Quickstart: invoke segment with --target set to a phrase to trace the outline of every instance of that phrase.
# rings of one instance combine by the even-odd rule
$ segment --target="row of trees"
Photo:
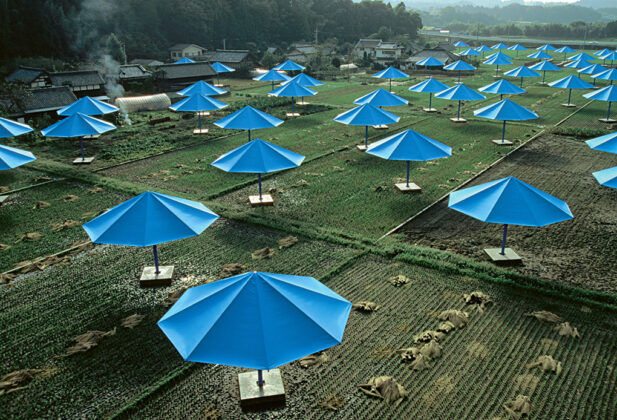
[[[484,36],[523,36],[539,38],[553,38],[587,40],[617,37],[617,21],[606,23],[597,22],[591,24],[581,21],[576,21],[567,25],[561,24],[532,24],[526,25],[514,24],[487,26],[480,24],[470,24],[455,22],[447,27],[454,32],[461,32],[475,35],[476,34]]]
[[[128,57],[167,58],[167,47],[177,43],[194,43],[210,49],[223,48],[234,49],[255,48],[262,50],[269,45],[304,40],[335,38],[340,42],[354,42],[359,38],[378,32],[380,28],[387,27],[393,35],[407,34],[414,39],[422,25],[419,14],[406,10],[402,3],[394,7],[379,1],[363,1],[355,4],[352,0],[0,0],[0,60],[9,60],[15,57],[50,56],[66,59],[82,59],[101,54],[109,33],[115,33],[121,41]]]

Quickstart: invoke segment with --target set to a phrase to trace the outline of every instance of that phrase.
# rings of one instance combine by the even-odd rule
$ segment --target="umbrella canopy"
[[[617,101],[617,85],[610,85],[603,88],[595,90],[591,92],[584,94],[583,96],[588,99],[604,101],[609,102],[613,102]]]
[[[394,79],[403,78],[407,78],[410,76],[409,75],[391,66],[379,72],[372,75],[371,77],[379,78]]]
[[[454,43],[454,47],[468,47],[470,46],[466,43],[462,41],[458,41]]]
[[[61,116],[69,116],[78,113],[89,116],[98,115],[102,115],[119,111],[117,107],[88,96],[86,96],[57,111],[57,114]]]
[[[366,103],[338,115],[334,119],[334,121],[348,125],[370,126],[395,123],[399,121],[400,117],[377,107],[369,103]]]
[[[528,50],[527,48],[517,43],[507,48],[507,50],[514,51],[523,51]]]
[[[247,106],[213,123],[220,128],[231,129],[249,130],[249,142],[250,140],[250,130],[257,129],[269,128],[278,126],[284,122],[284,121],[265,113],[250,106]]]
[[[287,83],[269,93],[270,95],[284,97],[297,97],[312,96],[317,94],[317,92],[302,85],[296,81],[292,80]]]
[[[571,89],[590,89],[594,87],[591,84],[583,80],[578,77],[573,75],[570,75],[563,78],[549,83],[549,86],[558,88]]]
[[[275,70],[269,70],[269,71],[262,74],[253,78],[253,80],[260,81],[268,81],[272,82],[281,81],[287,81],[292,79],[292,78],[286,75]]]
[[[463,84],[459,84],[449,88],[435,95],[436,98],[452,100],[466,101],[477,100],[485,99],[485,96],[479,93]]]
[[[501,42],[499,42],[499,43],[492,46],[491,48],[494,50],[508,49],[509,47],[505,44]]]
[[[593,173],[593,175],[596,179],[601,185],[606,186],[613,188],[617,188],[617,167],[611,168],[599,171]]]
[[[617,132],[608,134],[585,141],[586,143],[591,149],[617,154]]]
[[[195,63],[195,61],[187,57],[184,57],[174,62],[174,64],[180,64]]]
[[[499,95],[510,94],[521,94],[526,92],[525,90],[519,87],[504,79],[501,79],[488,85],[480,88],[479,91],[484,93],[501,94]]]
[[[80,137],[101,134],[112,130],[116,128],[113,124],[80,113],[76,113],[40,131],[42,134],[47,137],[61,137],[65,138]]]
[[[446,64],[441,61],[431,56],[430,56],[426,58],[421,60],[416,63],[417,66],[434,67],[444,66]]]
[[[606,55],[612,52],[612,50],[605,48],[601,50],[594,53],[592,54],[597,57],[601,57],[604,55]]]
[[[313,278],[260,272],[250,272],[188,289],[157,324],[185,360],[194,362],[218,364],[261,370],[269,370],[341,343],[352,304]]]
[[[508,121],[523,121],[533,119],[537,119],[538,115],[534,112],[529,110],[518,104],[508,99],[505,99],[498,102],[474,111],[474,115],[481,118],[485,118],[493,120]]]
[[[597,74],[593,74],[591,77],[595,79],[603,80],[607,80],[611,81],[611,85],[613,81],[617,80],[617,69],[613,68],[611,68]]]
[[[565,53],[567,54],[576,53],[576,50],[575,50],[568,46],[564,46],[560,48],[555,50],[555,53]]]
[[[178,95],[185,96],[189,96],[199,94],[207,96],[214,96],[223,94],[228,92],[223,89],[214,86],[204,81],[199,81],[195,83],[182,90],[177,92]]]
[[[449,207],[460,212],[484,222],[539,227],[571,219],[574,217],[566,203],[514,177],[505,178],[453,192],[449,197]]]
[[[544,71],[560,71],[561,69],[555,65],[548,61],[544,60],[543,60],[529,67],[531,70]]]
[[[545,60],[549,60],[553,58],[552,56],[543,51],[536,51],[536,52],[529,55],[528,54],[528,58],[538,59]]]
[[[305,157],[297,153],[288,150],[260,139],[256,139],[224,154],[214,161],[211,165],[226,172],[235,173],[255,173],[262,174],[274,172],[300,166]]]
[[[610,52],[606,54],[599,57],[603,60],[608,60],[612,61],[617,60],[617,52],[613,51]]]
[[[506,76],[515,77],[519,77],[523,78],[528,77],[540,77],[541,75],[537,72],[525,66],[520,66],[516,68],[503,73]]]
[[[234,68],[230,67],[219,62],[214,62],[216,63],[212,63],[211,66],[217,73],[234,72],[235,70]]]
[[[373,155],[390,160],[415,161],[425,161],[448,157],[452,155],[452,151],[451,147],[430,138],[413,130],[408,129],[400,133],[388,137],[372,144],[367,148],[367,153]]]
[[[36,160],[35,156],[31,152],[22,150],[8,146],[0,145],[0,170],[5,170],[14,168],[23,165],[32,161]]]
[[[162,243],[199,235],[219,217],[201,203],[168,195],[148,191],[114,207],[82,226],[94,243],[143,247],[155,245]]]
[[[609,69],[599,64],[593,64],[589,66],[578,70],[578,73],[585,74],[595,75],[603,72]]]
[[[588,67],[591,65],[588,61],[582,59],[580,60],[572,61],[564,65],[565,68],[573,68],[580,69]]]
[[[413,86],[408,89],[410,91],[417,92],[432,93],[436,93],[441,92],[449,88],[448,86],[437,80],[433,78],[428,78],[428,79],[420,83]]]
[[[212,98],[201,94],[195,94],[184,99],[169,107],[174,111],[197,112],[215,110],[221,109],[226,107],[229,105],[222,102]]]
[[[305,73],[301,73],[296,76],[292,78],[291,79],[290,81],[296,82],[301,85],[307,87],[319,86],[324,85],[324,83],[310,76]]]
[[[405,105],[409,103],[407,100],[396,95],[384,89],[380,88],[372,92],[357,99],[352,103],[356,104],[361,105],[369,103],[375,106],[382,106],[386,107],[391,106]]]
[[[445,70],[452,71],[467,71],[474,70],[477,68],[472,65],[462,60],[458,60],[442,68]]]
[[[490,52],[494,50],[490,48],[483,44],[475,49],[477,50],[475,51],[481,52],[479,53],[486,52]]]
[[[484,64],[491,65],[508,65],[512,64],[512,63],[509,57],[502,53],[497,53],[487,60],[483,62]]]
[[[568,57],[569,60],[574,61],[580,60],[591,61],[596,59],[596,58],[583,52],[582,52],[570,57]]]
[[[28,125],[0,117],[0,138],[13,137],[28,133],[34,130]]]
[[[305,69],[305,67],[290,60],[288,60],[284,62],[273,68],[274,70],[283,71],[300,71]]]
[[[555,51],[556,49],[556,48],[549,44],[544,44],[544,45],[537,47],[536,50],[543,51]]]
[[[470,48],[468,49],[463,51],[459,53],[459,56],[478,56],[482,54],[474,49]]]

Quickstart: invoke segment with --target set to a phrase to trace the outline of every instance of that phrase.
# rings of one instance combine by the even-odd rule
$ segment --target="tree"
[[[275,65],[276,65],[278,61],[276,57],[272,54],[268,52],[266,52],[261,59],[260,64],[267,68],[271,68]]]
[[[116,35],[112,32],[107,39],[106,50],[107,54],[111,56],[114,60],[121,64],[126,64],[126,56],[123,45]]]
[[[341,60],[337,57],[334,57],[331,61],[331,63],[334,67],[339,68],[341,64]]]

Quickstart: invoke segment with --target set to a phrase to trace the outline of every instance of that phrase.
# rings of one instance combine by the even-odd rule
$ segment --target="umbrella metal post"
[[[432,92],[429,92],[429,109],[433,108],[432,107]]]
[[[407,171],[406,182],[406,186],[409,187],[410,173],[410,162],[408,159],[407,164]]]
[[[272,88],[270,89],[274,90],[274,81],[272,81]]]
[[[545,76],[546,72],[544,69],[543,74],[542,84],[543,83],[545,82]]]
[[[291,98],[292,104],[292,115],[290,116],[294,116],[294,97]]]
[[[258,377],[257,384],[260,388],[264,386],[263,374],[262,370],[258,370]]]
[[[259,195],[260,201],[262,198],[262,188],[261,177],[261,173],[259,173],[258,176],[259,191]]]
[[[198,116],[198,127],[201,133],[202,126],[201,115],[201,113],[199,112],[197,112]]]
[[[520,84],[521,89],[523,85],[523,78],[521,75]]]
[[[248,142],[252,141],[251,140],[251,131],[252,130],[248,129]]]
[[[503,121],[502,138],[502,143],[504,142],[505,138],[506,122],[506,120]]]
[[[80,136],[79,138],[80,146],[81,156],[83,162],[85,159],[85,154],[83,144],[83,137]]]
[[[458,103],[457,118],[457,120],[460,120],[460,112],[461,104],[461,100],[459,100]]]
[[[459,70],[458,75],[458,83],[460,83],[461,77],[461,70]]]
[[[365,147],[368,147],[368,126],[369,125],[365,126]]]
[[[159,274],[160,273],[159,266],[158,254],[157,249],[157,245],[153,245],[153,251],[155,266],[155,274]]]
[[[497,77],[498,76],[499,66],[498,64],[496,67],[496,71],[495,76]]]
[[[572,89],[569,89],[568,103],[566,104],[570,105],[571,97],[571,95]]]
[[[607,117],[607,121],[610,121],[611,104],[611,101],[608,101],[608,106]]]
[[[391,78],[389,80],[389,87],[390,93],[392,91]]]
[[[507,235],[507,231],[508,225],[506,224],[504,224],[504,228],[503,233],[501,250],[500,254],[503,255],[505,255],[505,250]]]

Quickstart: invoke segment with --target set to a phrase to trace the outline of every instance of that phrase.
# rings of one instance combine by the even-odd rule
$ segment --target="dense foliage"
[[[361,37],[376,33],[383,26],[390,27],[393,35],[408,34],[413,38],[422,25],[418,13],[406,11],[403,3],[394,7],[379,1],[368,1],[357,3],[347,0],[108,0],[0,0],[0,59],[7,60],[15,57],[48,56],[67,58],[85,58],[97,54],[112,31],[124,45],[128,59],[139,57],[163,58],[167,56],[167,48],[176,43],[194,43],[210,49],[226,47],[233,49],[248,48],[262,50],[271,43],[277,44],[314,39],[316,28],[320,39],[333,38],[343,42],[352,42]]]

